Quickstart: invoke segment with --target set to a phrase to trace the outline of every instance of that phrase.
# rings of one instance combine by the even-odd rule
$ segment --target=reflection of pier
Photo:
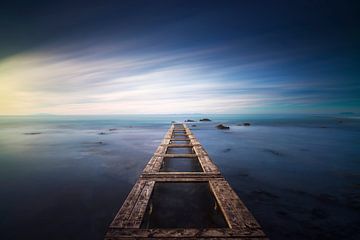
[[[216,239],[265,239],[266,237],[258,223],[221,174],[206,152],[185,124],[173,124],[131,191],[124,203],[111,224],[105,237],[106,240],[151,238],[155,239],[178,238],[199,239],[203,238]]]

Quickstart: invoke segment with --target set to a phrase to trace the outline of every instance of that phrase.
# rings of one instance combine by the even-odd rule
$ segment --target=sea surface
[[[204,117],[211,118],[211,122],[187,123],[220,169],[222,173],[262,226],[267,235],[272,239],[360,239],[360,117],[344,115],[124,115],[102,116],[0,116],[0,239],[5,240],[29,239],[102,240],[107,227],[122,204],[145,165],[149,160],[165,134],[172,121],[197,120]],[[215,127],[219,122],[230,126],[230,130],[220,130]],[[247,121],[252,126],[242,126]]]

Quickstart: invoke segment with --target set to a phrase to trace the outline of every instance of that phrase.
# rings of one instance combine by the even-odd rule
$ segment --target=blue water
[[[232,186],[254,215],[271,239],[360,239],[360,119],[354,116],[306,115],[130,115],[126,116],[50,116],[0,117],[0,239],[102,239],[107,227],[118,210],[140,173],[162,139],[171,122],[208,117],[214,121],[189,123],[193,131]],[[215,127],[219,123],[230,125],[230,130],[220,130]],[[251,126],[236,126],[249,121]]]

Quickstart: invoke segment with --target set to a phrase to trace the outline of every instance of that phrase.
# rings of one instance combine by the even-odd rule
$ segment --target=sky
[[[155,0],[131,1],[13,1],[3,1],[0,12],[0,115],[56,114],[153,114],[208,113],[227,113],[232,114],[253,113],[319,113],[360,112],[360,5],[353,1],[263,1],[253,0],[223,1],[177,0],[159,1]]]

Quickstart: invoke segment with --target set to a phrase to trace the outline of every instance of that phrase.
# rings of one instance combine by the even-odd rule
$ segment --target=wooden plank
[[[127,228],[140,228],[141,223],[147,207],[148,202],[150,198],[155,182],[156,181],[147,181],[143,188],[135,205],[131,213],[130,217],[126,220],[125,224]]]
[[[261,240],[267,239],[265,235],[261,230],[259,231],[245,232],[242,230],[237,229],[219,228],[215,228],[195,229],[191,228],[185,229],[178,228],[174,229],[127,229],[111,228],[108,232],[105,239],[110,240],[120,239],[128,237],[139,238],[149,238],[153,239],[158,238],[158,239],[165,238],[187,238],[185,239],[194,238],[196,239],[203,238],[209,239],[211,237],[218,239],[222,237],[228,239],[234,237],[237,239],[263,239]]]
[[[139,179],[136,183],[127,197],[124,203],[117,214],[116,215],[113,221],[110,226],[111,227],[124,227],[124,224],[128,218],[129,218],[132,211],[139,196],[139,194],[142,190],[145,185],[146,181],[141,179]]]
[[[161,145],[160,145],[155,152],[155,154],[153,155],[165,154],[167,150],[167,146]]]
[[[154,155],[146,166],[144,170],[143,169],[143,173],[152,172],[158,172],[160,170],[162,162],[163,162],[163,157]]]
[[[208,155],[208,154],[201,145],[197,145],[193,147],[194,150],[197,155]]]
[[[180,134],[174,133],[171,135],[176,136],[185,136],[187,137],[191,134]]]
[[[219,169],[210,158],[205,150],[189,129],[185,124],[173,124],[165,134],[164,138],[147,165],[111,224],[105,237],[106,240],[127,239],[142,239],[146,238],[157,239],[204,239],[266,239],[266,235],[262,231],[260,226],[247,208],[220,173]],[[141,223],[147,207],[154,186],[156,182],[208,182],[211,190],[230,228],[194,229],[140,229]],[[204,172],[159,172],[165,157],[178,158],[198,158],[200,164]],[[190,147],[194,149],[194,154],[166,154],[167,148]],[[176,136],[187,136],[189,139],[178,139],[173,137]],[[174,141],[186,143],[174,143]]]
[[[166,153],[168,154],[155,154],[156,156],[171,158],[195,158],[198,156],[195,154],[170,154]]]
[[[160,180],[163,178],[172,178],[179,182],[184,181],[188,181],[187,178],[192,178],[190,179],[196,178],[200,178],[206,181],[216,178],[223,178],[221,174],[219,173],[207,173],[201,172],[203,173],[193,172],[161,172],[157,173],[144,173],[140,176],[143,178],[149,178],[155,180]]]
[[[250,231],[260,229],[262,229],[250,212],[245,206],[244,204],[230,186],[224,179],[217,179],[215,180],[210,180],[209,183],[214,195],[218,202],[230,227],[236,229],[247,229]]]
[[[174,148],[179,147],[177,148],[188,147],[192,147],[197,146],[199,145],[185,144],[161,144],[168,147],[169,148]]]

